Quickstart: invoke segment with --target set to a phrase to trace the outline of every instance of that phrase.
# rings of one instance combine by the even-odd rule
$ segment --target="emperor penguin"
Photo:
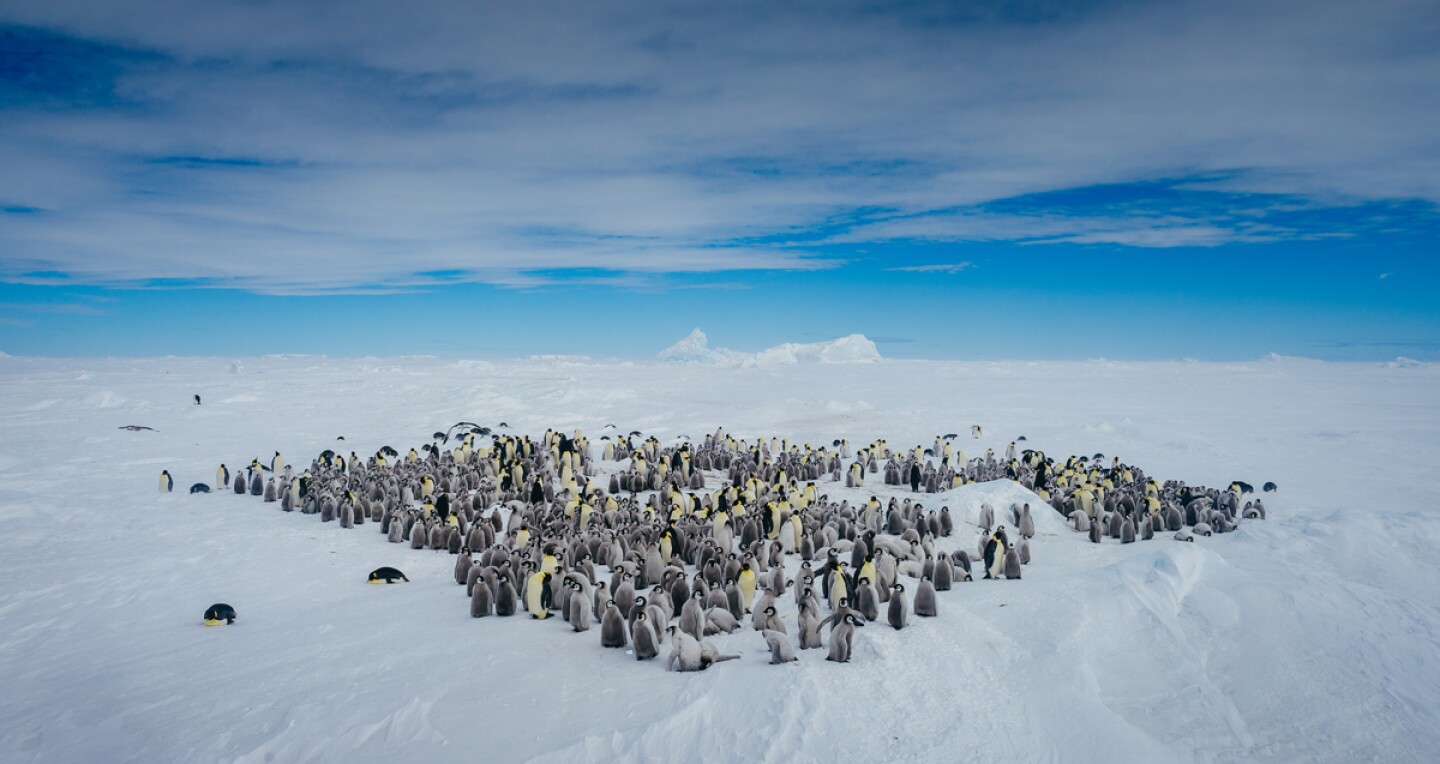
[[[527,610],[533,619],[543,619],[548,618],[552,595],[549,585],[552,576],[550,572],[537,571],[529,576],[526,582],[526,591],[525,598]]]
[[[223,490],[230,486],[230,473],[226,465],[221,463],[216,472],[216,477],[215,486],[216,490]]]
[[[982,429],[980,425],[976,424],[971,427],[971,434],[973,439],[977,439],[981,438],[982,434]]]
[[[856,588],[857,596],[857,609],[867,622],[877,620],[879,613],[879,600],[875,588],[868,577],[861,577]]]
[[[824,647],[820,634],[820,620],[814,606],[802,606],[799,611],[797,621],[797,629],[801,650]]]
[[[167,470],[162,470],[159,480],[159,491],[162,493],[169,493],[173,491],[174,482]]]
[[[625,624],[626,620],[613,598],[607,602],[604,613],[601,619],[601,646],[608,648],[624,648],[627,643]]]
[[[1021,579],[1021,561],[1017,550],[1013,547],[1006,551],[1003,563],[1004,570],[1003,571],[1006,579]]]
[[[471,617],[485,617],[491,615],[494,608],[494,600],[493,593],[487,581],[482,577],[477,577],[471,589],[471,600],[470,613]]]
[[[394,584],[408,582],[409,580],[402,572],[395,568],[386,566],[375,569],[369,575],[368,582],[372,584]]]
[[[743,563],[736,582],[741,598],[742,614],[751,612],[751,608],[754,600],[757,585],[756,574],[749,563]]]
[[[997,530],[986,543],[984,556],[985,568],[985,579],[999,578],[1003,568],[1003,559],[1006,552],[1006,546],[1003,531]]]
[[[908,623],[908,605],[903,584],[896,583],[892,588],[888,609],[888,622],[896,630],[903,629]]]
[[[676,670],[677,666],[680,671],[693,671],[702,669],[702,650],[699,640],[674,626],[670,626],[669,631],[671,636],[672,648],[666,664],[667,671]]]
[[[913,606],[915,615],[923,617],[935,617],[938,613],[936,591],[929,576],[922,577],[915,594]],[[1014,553],[1012,549],[1007,555]]]
[[[500,616],[515,616],[517,605],[517,594],[508,574],[500,573],[496,580],[497,590],[495,598],[495,615]]]
[[[224,603],[216,603],[211,606],[205,611],[203,620],[205,626],[232,625],[236,619],[236,614],[233,607]]]
[[[631,638],[634,647],[633,651],[637,660],[643,660],[652,659],[658,656],[658,639],[650,620],[644,612],[638,612],[631,626]]]
[[[857,626],[862,625],[853,614],[847,614],[844,620],[831,630],[830,651],[827,660],[844,663],[849,661],[852,653],[852,643],[854,631]]]
[[[1021,538],[1031,538],[1035,536],[1035,528],[1029,504],[1025,503],[1021,508],[1018,524],[1018,531]]]
[[[773,630],[765,630],[761,632],[771,652],[771,665],[799,661],[795,655],[793,646],[787,635],[782,632]]]
[[[585,631],[589,629],[592,618],[592,606],[589,600],[584,594],[584,587],[575,581],[572,585],[572,595],[569,602],[568,620],[575,632]]]
[[[938,591],[947,591],[951,590],[952,586],[954,566],[949,556],[941,553],[935,562],[933,576],[934,588]]]

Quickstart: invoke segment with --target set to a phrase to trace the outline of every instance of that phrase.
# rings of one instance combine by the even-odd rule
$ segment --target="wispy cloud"
[[[638,274],[826,268],[822,245],[751,246],[849,222],[830,242],[907,238],[1164,247],[1274,241],[1335,233],[1315,221],[1276,221],[1279,208],[1398,199],[1440,200],[1440,169],[1431,126],[1440,123],[1440,53],[1430,36],[1440,9],[1406,2],[1274,2],[877,4],[870,2],[673,4],[354,2],[339,16],[309,2],[272,4],[56,3],[34,1],[0,9],[7,63],[0,71],[0,280],[140,286],[157,280],[283,293],[414,289],[461,280],[527,287],[592,269]],[[1170,177],[1184,182],[1150,187],[1149,214],[997,209],[994,202],[1061,190],[1150,183]],[[1242,201],[1260,216],[1189,206],[1206,194]]]
[[[955,274],[975,267],[972,262],[965,261],[963,262],[894,267],[886,270],[925,273],[942,273]]]

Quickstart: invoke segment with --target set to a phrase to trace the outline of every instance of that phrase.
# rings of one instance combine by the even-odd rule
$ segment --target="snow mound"
[[[878,361],[882,359],[874,343],[863,335],[854,334],[828,341],[813,343],[785,343],[754,353],[746,353],[723,348],[710,348],[706,334],[698,327],[684,338],[659,353],[656,357],[663,362],[739,366],[785,366],[806,363],[866,363]]]
[[[1387,366],[1390,368],[1422,368],[1427,364],[1404,356],[1397,356],[1395,360],[1388,363]]]

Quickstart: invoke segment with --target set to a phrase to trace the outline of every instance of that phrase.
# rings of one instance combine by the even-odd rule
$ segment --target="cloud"
[[[889,268],[886,270],[897,271],[928,273],[945,273],[952,274],[961,272],[974,267],[972,262],[966,261],[956,263],[934,264],[907,266]]]
[[[711,273],[827,267],[823,243],[760,246],[761,241],[874,241],[900,237],[1161,247],[1273,241],[1333,232],[1314,221],[1277,224],[1274,207],[1351,205],[1397,199],[1440,200],[1440,166],[1431,126],[1440,122],[1440,52],[1429,37],[1440,8],[1407,2],[1270,2],[920,3],[854,2],[684,4],[351,2],[340,12],[323,3],[35,2],[0,10],[8,56],[0,75],[0,279],[25,282],[35,272],[65,273],[72,283],[141,285],[158,280],[276,292],[424,288],[451,278],[525,287],[596,269],[634,274]],[[1118,187],[1179,178],[1149,187],[1148,215],[992,208],[996,202],[1069,189]],[[1260,218],[1188,206],[1206,197],[1242,199]]]

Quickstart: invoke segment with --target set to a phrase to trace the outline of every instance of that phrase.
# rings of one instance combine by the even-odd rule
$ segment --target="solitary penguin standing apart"
[[[159,479],[159,491],[162,493],[168,493],[172,492],[174,483],[173,479],[168,472],[168,470],[163,470]]]

